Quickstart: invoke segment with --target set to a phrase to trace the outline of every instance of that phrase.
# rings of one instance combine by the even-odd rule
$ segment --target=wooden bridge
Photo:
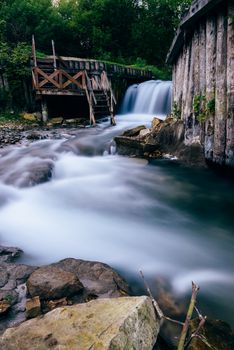
[[[126,67],[116,64],[111,64],[102,62],[95,60],[82,59],[73,57],[60,57],[55,54],[54,45],[52,40],[53,56],[48,56],[44,58],[36,58],[35,42],[33,42],[32,76],[33,88],[36,94],[37,98],[41,100],[42,118],[45,122],[48,118],[48,110],[46,101],[48,96],[82,96],[86,98],[89,108],[89,112],[90,124],[96,125],[96,119],[103,116],[111,116],[111,123],[114,124],[114,112],[117,101],[112,86],[112,80],[121,77],[121,78],[141,82],[152,78],[152,73],[148,71]]]

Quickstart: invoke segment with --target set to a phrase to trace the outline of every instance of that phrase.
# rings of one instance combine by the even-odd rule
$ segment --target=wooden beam
[[[63,75],[70,81],[68,84],[69,85],[70,83],[74,83],[78,88],[82,89],[83,87],[81,83],[80,83],[73,77],[65,71],[64,70],[60,70],[60,71],[62,74]],[[75,75],[76,77],[76,75],[80,76],[84,73],[82,72],[80,72]],[[67,82],[64,84],[65,85]]]
[[[55,71],[47,77],[51,78],[49,79],[52,79],[59,75],[59,71],[57,70]],[[47,82],[48,84],[48,78],[46,78],[38,84],[39,89],[40,88],[46,84]],[[57,83],[56,80],[55,82]],[[51,83],[51,80],[50,81]]]
[[[45,73],[38,67],[36,67],[35,70],[39,75],[43,76],[46,80],[54,85],[58,88],[60,88],[59,84],[49,76],[52,76],[58,72],[54,72],[50,75],[49,75]]]
[[[70,76],[69,80],[62,85],[62,88],[66,88],[68,85],[73,83],[77,85],[78,87],[82,89],[83,88],[82,83],[83,82],[79,83],[77,80],[78,78],[83,76],[83,71],[78,72],[78,73],[73,76],[71,76],[67,73],[64,71],[61,72],[67,77],[68,74]],[[64,72],[67,74],[66,76],[64,73]]]

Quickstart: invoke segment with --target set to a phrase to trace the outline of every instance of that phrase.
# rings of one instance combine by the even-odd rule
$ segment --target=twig
[[[163,312],[157,302],[154,298],[150,289],[145,279],[143,272],[141,270],[139,271],[144,283],[146,289],[150,297],[157,314],[160,320],[165,319],[169,321],[183,326],[185,324],[181,322],[170,318],[170,317],[165,316]]]
[[[209,349],[214,350],[220,350],[218,349],[217,348],[210,345],[207,340],[204,336],[200,334],[199,336],[199,334],[195,336],[200,339]]]
[[[192,282],[192,293],[191,300],[189,306],[189,307],[185,321],[181,334],[179,341],[177,350],[184,350],[184,347],[190,321],[193,313],[196,301],[197,294],[199,290],[199,286]]]
[[[196,330],[194,331],[196,332],[193,332],[185,345],[185,348],[187,348],[187,347],[193,338],[199,336],[201,337],[203,335],[199,334],[199,333],[201,329],[204,325],[206,321],[207,317],[205,316],[203,317],[200,313],[199,315],[200,321]]]
[[[143,272],[140,269],[140,274],[142,278],[146,289],[150,297],[154,307],[155,307],[155,309],[160,319],[161,320],[164,316],[164,315],[161,309],[158,304],[154,298],[148,285],[146,281],[145,280]]]

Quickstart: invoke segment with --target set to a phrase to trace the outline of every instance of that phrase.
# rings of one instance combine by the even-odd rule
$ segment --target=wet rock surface
[[[171,117],[168,117],[163,121],[157,118],[154,118],[150,129],[147,129],[142,126],[127,131],[120,136],[115,137],[115,141],[117,146],[117,150],[118,154],[134,157],[142,157],[148,159],[172,158],[175,157],[182,163],[189,166],[205,167],[206,166],[203,148],[199,142],[188,145],[184,144],[184,123]]]
[[[48,266],[39,268],[33,272],[30,276],[27,281],[27,285],[28,293],[31,297],[39,296],[41,300],[59,299],[65,297],[65,296],[69,297],[80,292],[83,288],[82,284],[74,273],[63,270],[57,267],[51,266]]]
[[[69,258],[61,261],[51,265],[66,271],[73,272],[77,276],[84,286],[87,293],[94,296],[99,297],[117,297],[132,293],[128,285],[120,275],[116,272],[108,265],[103,263],[97,262],[86,261],[79,259],[75,259]]]
[[[13,262],[14,260],[15,259],[19,257],[23,252],[21,249],[14,247],[8,247],[0,246],[0,264],[8,262]],[[0,283],[2,284],[3,283],[2,278],[1,279]],[[4,272],[5,273],[6,273],[5,269]]]
[[[4,334],[0,340],[0,346],[2,350],[24,350],[58,348],[73,350],[96,349],[101,349],[120,350],[124,349],[147,350],[152,349],[155,343],[159,329],[159,321],[156,317],[151,301],[148,297],[124,297],[126,298],[104,299],[95,300],[84,304],[59,308],[48,313],[45,316],[24,322],[17,328],[8,329]]]

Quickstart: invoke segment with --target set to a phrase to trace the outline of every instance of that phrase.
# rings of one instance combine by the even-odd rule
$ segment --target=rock
[[[71,296],[80,292],[83,288],[82,284],[74,273],[65,271],[56,267],[52,266],[45,267],[41,267],[32,273],[27,281],[28,294],[32,297],[39,296],[41,300],[58,299]]]
[[[16,286],[17,286],[25,282],[35,269],[37,269],[37,267],[25,265],[23,264],[14,264],[10,263],[12,264],[5,264],[1,266],[7,271],[8,277],[8,284],[10,280],[11,281],[14,281]]]
[[[142,129],[139,134],[139,138],[143,138],[148,135],[150,134],[151,130],[148,128],[144,128],[146,129]]]
[[[51,118],[49,122],[50,123],[54,126],[59,125],[61,125],[63,122],[63,118],[61,117],[57,117],[59,118]]]
[[[47,302],[47,306],[50,311],[58,307],[60,307],[68,305],[69,303],[66,297],[56,300],[50,300]]]
[[[37,116],[35,114],[29,113],[25,113],[21,114],[22,118],[28,121],[37,121]]]
[[[28,140],[40,140],[41,138],[41,137],[40,133],[34,132],[29,133],[26,137]]]
[[[199,333],[205,338],[205,342],[198,337],[193,337],[187,349],[190,350],[208,350],[212,349],[223,350],[234,350],[234,334],[228,324],[224,322],[219,320],[215,320],[207,319],[204,326],[202,328]],[[196,331],[199,323],[199,319],[195,319],[190,322],[190,335]]]
[[[1,264],[5,262],[11,262],[13,261],[20,256],[23,252],[21,249],[13,247],[8,247],[0,246],[0,262]]]
[[[144,154],[154,152],[159,149],[159,144],[155,144],[149,143],[144,140],[142,140],[130,137],[123,136],[119,136],[114,139],[116,143],[118,155],[124,155],[138,157],[144,157]]]
[[[76,350],[93,349],[108,350],[124,350],[122,349],[148,350],[152,349],[155,344],[160,325],[159,320],[156,318],[155,313],[151,300],[147,297],[133,297],[95,300],[88,303],[59,308],[52,311],[41,317],[27,321],[15,328],[8,329],[0,339],[0,346],[1,350],[27,350],[38,349],[45,350],[50,348]]]
[[[9,304],[12,305],[16,303],[18,299],[18,295],[16,291],[14,290],[1,290],[0,288],[0,301],[5,301]]]
[[[40,315],[41,313],[41,307],[40,298],[37,296],[31,299],[27,299],[26,302],[26,317],[27,319],[34,318]]]
[[[159,128],[158,127],[159,125],[164,123],[163,122],[163,121],[155,117],[155,119],[154,117],[151,123],[153,129]]]
[[[0,301],[0,317],[3,313],[4,314],[8,311],[11,306],[12,305],[8,302],[4,301]]]
[[[92,294],[98,297],[117,297],[125,295],[130,294],[130,290],[127,284],[120,275],[113,270],[109,265],[98,262],[86,261],[79,259],[68,258],[61,261],[52,265],[62,270],[74,273],[79,279],[82,283],[85,289],[88,294]]]
[[[20,187],[24,187],[33,186],[46,182],[50,180],[52,176],[52,172],[54,167],[54,165],[53,161],[48,160],[44,160],[38,163],[29,165],[28,168],[24,169],[24,173],[22,174],[20,179],[16,184]],[[17,181],[17,177],[19,179],[19,174],[17,172],[12,174],[12,176],[8,179],[7,183],[13,183]]]
[[[132,129],[125,131],[122,136],[130,137],[134,137],[139,135],[140,131],[144,130],[145,129],[147,128],[143,125],[139,125],[141,126],[138,126]]]

